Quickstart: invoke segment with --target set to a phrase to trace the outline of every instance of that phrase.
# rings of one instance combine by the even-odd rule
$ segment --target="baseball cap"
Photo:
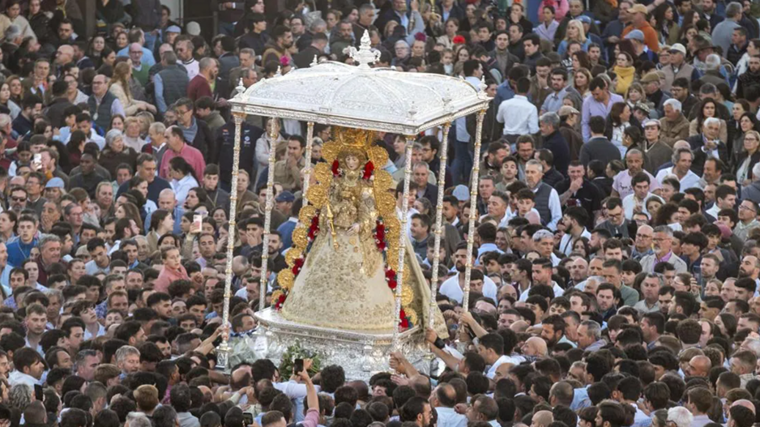
[[[461,185],[456,186],[452,194],[455,197],[461,202],[464,202],[469,200],[469,191],[467,187],[468,186],[463,185],[459,184]]]
[[[62,189],[65,188],[64,182],[61,178],[57,177],[54,177],[48,181],[45,187],[46,188],[58,188]]]
[[[585,15],[582,15],[577,18],[577,19],[583,23],[586,24],[591,24],[592,22],[591,18]]]
[[[563,106],[559,109],[558,114],[560,117],[564,117],[575,114],[576,115],[581,113],[578,110],[571,106]]]
[[[649,126],[657,126],[658,128],[660,127],[660,123],[658,120],[654,119],[649,119],[651,120],[647,120],[644,125],[645,128]]]
[[[686,53],[686,49],[682,44],[678,43],[677,43],[670,47],[670,52],[678,52],[685,55]]]
[[[644,41],[644,35],[642,31],[638,30],[632,30],[632,31],[628,33],[625,37],[625,39],[633,40]]]
[[[287,191],[284,191],[279,194],[278,194],[276,198],[276,202],[293,202],[295,201],[295,197],[291,192]]]
[[[181,30],[179,26],[175,25],[170,25],[165,31],[168,33],[181,33]]]
[[[652,71],[643,76],[640,81],[642,83],[647,83],[659,81],[660,79],[659,75],[656,72]]]

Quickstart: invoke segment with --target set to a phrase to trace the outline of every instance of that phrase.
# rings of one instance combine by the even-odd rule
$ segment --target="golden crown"
[[[324,159],[331,163],[338,158],[341,153],[344,155],[350,153],[358,155],[365,158],[369,158],[369,152],[375,137],[375,132],[367,130],[341,127],[335,127],[333,133],[333,141],[326,143],[323,147],[322,155]]]

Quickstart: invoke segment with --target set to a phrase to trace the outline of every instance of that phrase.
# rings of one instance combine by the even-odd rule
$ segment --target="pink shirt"
[[[201,152],[197,149],[186,143],[185,143],[179,153],[176,153],[170,148],[166,150],[163,156],[159,170],[159,176],[170,181],[169,174],[169,161],[175,157],[180,156],[184,158],[190,165],[194,169],[196,177],[202,177],[206,166],[205,160]]]

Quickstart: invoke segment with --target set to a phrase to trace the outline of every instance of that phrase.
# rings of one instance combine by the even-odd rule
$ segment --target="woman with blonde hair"
[[[125,61],[118,64],[114,67],[113,74],[109,88],[110,92],[119,99],[127,116],[135,116],[139,111],[143,111],[147,110],[156,113],[156,107],[143,101],[135,100],[132,96],[129,86],[129,82],[132,77],[132,66],[131,61]]]
[[[576,41],[580,43],[583,51],[587,51],[591,41],[586,37],[583,25],[580,20],[571,20],[567,25],[566,34],[565,39],[561,41],[556,52],[562,57],[564,57],[567,51],[568,43],[571,41]]]

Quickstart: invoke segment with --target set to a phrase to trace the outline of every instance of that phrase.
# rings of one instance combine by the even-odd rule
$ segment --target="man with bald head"
[[[430,405],[434,407],[436,411],[438,419],[437,425],[440,427],[467,427],[468,420],[466,416],[458,413],[453,409],[457,402],[457,396],[455,388],[449,384],[445,383],[438,386],[433,392],[429,400]]]
[[[699,377],[706,378],[709,376],[709,372],[712,366],[711,361],[707,356],[701,355],[692,357],[688,364],[685,370],[685,374],[689,377]]]
[[[652,245],[652,240],[654,231],[652,227],[648,225],[642,225],[637,228],[636,237],[631,255],[631,259],[638,260],[645,256],[653,254]]]
[[[533,416],[532,419],[531,427],[547,427],[554,421],[553,417],[553,413],[550,411],[544,410],[536,412]]]
[[[166,210],[173,213],[174,218],[182,218],[184,211],[183,206],[177,204],[175,192],[170,188],[161,190],[157,199],[157,203],[158,209]],[[181,221],[175,220],[173,232],[178,235],[182,233],[180,225],[181,225]],[[146,226],[145,224],[146,233],[148,233],[153,211],[146,218]],[[155,177],[157,180],[162,178]]]
[[[577,256],[574,260],[567,264],[567,267],[570,271],[572,282],[567,286],[574,286],[578,285],[583,282],[588,278],[588,261],[583,257]]]
[[[535,359],[546,357],[548,352],[547,343],[542,338],[538,337],[530,337],[524,344],[522,348],[522,352],[524,356],[529,356]]]
[[[149,80],[150,66],[142,60],[143,54],[142,46],[138,43],[131,43],[128,47],[129,57],[132,63],[132,74],[134,78],[144,86],[148,83]]]
[[[74,51],[73,47],[67,44],[65,44],[58,47],[55,58],[55,64],[58,70],[57,74],[60,78],[62,67],[74,61]]]

